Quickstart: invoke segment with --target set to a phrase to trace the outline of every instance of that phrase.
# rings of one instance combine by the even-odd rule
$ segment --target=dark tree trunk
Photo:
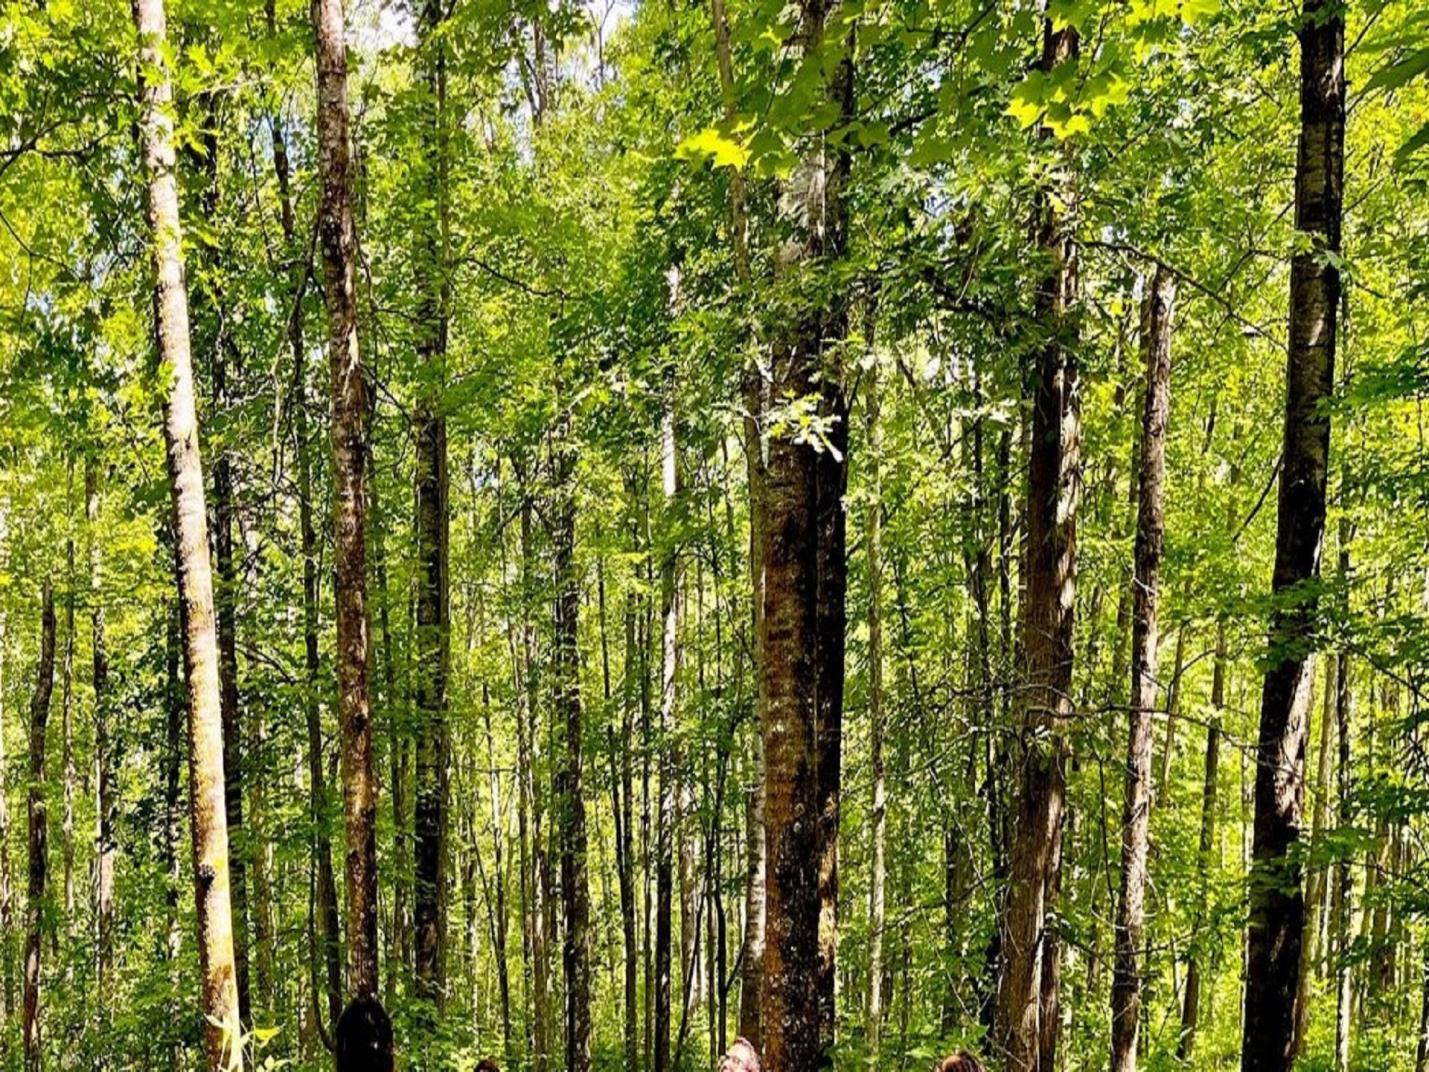
[[[559,743],[557,791],[562,905],[564,918],[562,954],[565,983],[565,1047],[567,1072],[590,1072],[592,1057],[590,938],[590,899],[587,862],[587,825],[583,786],[583,752],[584,718],[580,687],[580,658],[578,644],[578,614],[582,595],[575,559],[576,497],[576,448],[568,410],[553,433],[552,468],[555,487],[553,545],[556,591],[553,656]]]
[[[1330,426],[1324,403],[1332,393],[1337,324],[1341,287],[1337,257],[1340,245],[1345,107],[1343,10],[1329,0],[1306,0],[1299,32],[1301,51],[1301,126],[1296,177],[1296,230],[1309,240],[1292,258],[1286,415],[1279,486],[1276,556],[1272,589],[1277,599],[1269,630],[1269,656],[1262,692],[1256,768],[1253,855],[1247,943],[1247,976],[1242,1055],[1243,1072],[1286,1072],[1293,1060],[1294,1016],[1304,918],[1299,857],[1292,850],[1299,837],[1303,798],[1303,770],[1311,664],[1308,647],[1315,626],[1316,600],[1301,587],[1318,576],[1323,537]]]
[[[768,939],[765,950],[761,1026],[765,1064],[774,1072],[823,1068],[832,1060],[837,903],[837,855],[846,571],[842,494],[846,479],[847,412],[839,356],[846,331],[846,298],[840,292],[806,295],[772,347],[770,397],[816,398],[831,441],[821,450],[783,435],[771,437],[759,494],[763,611],[757,659],[765,762]],[[816,137],[782,193],[780,210],[792,227],[780,270],[793,279],[812,266],[837,260],[845,250],[847,225],[844,198],[849,162],[846,150]],[[831,12],[821,3],[802,3],[794,42],[803,56],[823,56],[823,99],[838,117],[852,109],[852,60],[847,41],[825,40]]]
[[[1146,299],[1142,337],[1146,371],[1141,437],[1137,523],[1134,560],[1130,708],[1122,834],[1121,880],[1115,929],[1116,953],[1112,997],[1111,1072],[1135,1072],[1141,1012],[1144,932],[1151,801],[1153,722],[1158,693],[1157,651],[1161,561],[1164,547],[1165,456],[1170,404],[1171,341],[1176,279],[1163,267],[1158,267]]]
[[[422,289],[418,343],[422,379],[413,420],[416,457],[416,492],[415,515],[418,577],[416,587],[416,713],[414,842],[415,862],[414,885],[415,974],[417,998],[440,1007],[444,997],[444,899],[449,769],[446,689],[450,644],[448,564],[449,522],[446,418],[443,411],[446,368],[448,285],[446,277],[447,211],[446,67],[445,46],[440,35],[444,4],[428,0],[421,12],[421,65],[424,81],[422,121],[433,148],[430,160],[419,166],[419,181],[432,208],[420,227],[416,260]]]
[[[1041,1052],[1053,1039],[1057,1017],[1058,949],[1055,912],[1066,801],[1066,728],[1070,716],[1075,573],[1075,531],[1080,479],[1080,407],[1077,366],[1071,345],[1076,333],[1077,274],[1075,249],[1062,208],[1074,201],[1074,190],[1040,192],[1037,244],[1051,265],[1036,294],[1036,316],[1049,338],[1036,356],[1029,447],[1024,597],[1021,612],[1022,689],[1014,811],[1001,945],[1004,960],[993,1037],[1010,1072],[1032,1072],[1047,1065],[1055,1055]],[[1048,71],[1076,58],[1080,40],[1071,25],[1054,31],[1049,19],[1044,28],[1043,68]]]
[[[43,917],[48,857],[48,820],[45,768],[46,733],[53,689],[56,636],[56,622],[52,585],[46,578],[42,592],[42,619],[36,688],[31,700],[29,727],[27,806],[28,848],[27,923],[23,981],[24,1018],[23,1023],[24,1061],[27,1072],[39,1072],[42,1066],[40,1027],[41,961],[43,942]]]

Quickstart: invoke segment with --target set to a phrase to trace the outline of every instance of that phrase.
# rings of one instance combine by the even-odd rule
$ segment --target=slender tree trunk
[[[1337,1072],[1348,1072],[1353,992],[1352,956],[1354,902],[1353,877],[1354,857],[1346,851],[1337,861],[1334,906],[1334,972],[1336,1000],[1335,1065]],[[1352,793],[1353,785],[1351,724],[1353,695],[1349,652],[1342,648],[1337,654],[1335,713],[1338,735],[1337,806],[1337,823],[1342,830],[1349,829],[1354,820]],[[1339,573],[1347,610],[1349,586],[1352,580],[1350,550],[1351,527],[1347,519],[1342,518],[1339,527]]]
[[[10,855],[10,816],[6,790],[6,755],[4,737],[5,664],[8,618],[4,608],[0,606],[0,954],[4,957],[3,978],[3,1018],[0,1022],[0,1059],[9,1060],[9,1023],[14,1019],[17,1007],[15,999],[15,965],[18,959],[15,955],[14,936],[16,932],[14,916],[14,894]],[[8,569],[9,563],[8,535],[9,499],[0,496],[0,567]]]
[[[1318,576],[1323,535],[1330,424],[1323,404],[1331,395],[1341,286],[1337,256],[1340,246],[1345,105],[1343,10],[1328,0],[1306,0],[1299,30],[1301,49],[1301,125],[1296,181],[1296,231],[1308,240],[1292,257],[1286,418],[1279,487],[1276,557],[1272,589],[1277,597],[1269,632],[1270,660],[1265,671],[1257,752],[1252,873],[1247,944],[1247,981],[1242,1056],[1243,1072],[1285,1072],[1293,1060],[1294,1017],[1304,916],[1299,857],[1293,850],[1301,823],[1304,755],[1311,666],[1306,644],[1315,629],[1316,603],[1313,593],[1291,592]]]
[[[655,1023],[654,1072],[670,1072],[672,941],[671,918],[674,880],[671,859],[673,852],[675,782],[678,776],[669,746],[674,729],[677,683],[680,665],[679,627],[680,615],[679,588],[677,580],[677,548],[668,536],[660,565],[662,634],[661,687],[658,727],[659,783],[656,822]],[[661,421],[661,482],[664,513],[669,522],[673,522],[680,487],[673,393],[673,370],[667,370]],[[673,524],[667,524],[667,532],[673,533]]]
[[[576,502],[576,447],[570,413],[567,409],[552,434],[552,468],[555,493],[553,545],[556,592],[553,654],[557,725],[560,744],[558,786],[561,885],[564,919],[562,954],[566,989],[565,1012],[566,1072],[590,1072],[592,1057],[590,938],[590,900],[587,858],[587,824],[583,785],[584,712],[580,690],[580,665],[578,623],[581,589],[575,558]]]
[[[236,978],[240,1016],[246,1026],[252,1022],[248,929],[247,841],[245,837],[243,809],[244,792],[243,723],[238,679],[236,595],[239,588],[234,558],[234,486],[230,451],[221,447],[215,453],[213,468],[213,548],[217,575],[215,587],[224,749],[225,803],[230,842],[230,861]],[[220,291],[211,283],[206,296],[210,314],[218,326],[212,335],[210,362],[214,408],[221,411],[229,405],[227,345]],[[207,171],[201,202],[206,219],[217,219],[219,209],[217,124],[221,121],[210,94],[204,137],[204,165]]]
[[[1009,879],[1002,925],[1003,969],[993,1036],[1010,1072],[1030,1072],[1049,1063],[1056,1055],[1040,1052],[1057,1019],[1055,982],[1058,976],[1055,906],[1065,809],[1066,723],[1073,713],[1070,702],[1075,581],[1075,533],[1080,467],[1080,407],[1076,359],[1063,338],[1076,332],[1076,251],[1061,207],[1075,200],[1071,189],[1040,193],[1038,246],[1049,257],[1050,271],[1037,288],[1037,319],[1053,337],[1037,355],[1033,394],[1026,521],[1026,575],[1022,617],[1021,657],[1024,662],[1017,783],[1009,859]],[[1048,71],[1075,59],[1080,42],[1074,26],[1054,30],[1049,19],[1044,28],[1043,68]]]
[[[318,168],[322,192],[318,228],[324,268],[324,294],[329,324],[328,348],[332,375],[332,446],[333,450],[338,699],[345,822],[349,966],[348,991],[356,997],[376,999],[378,991],[376,796],[368,674],[370,658],[366,571],[366,528],[367,390],[358,349],[356,276],[356,235],[352,207],[352,165],[348,126],[346,48],[341,0],[313,0],[312,9],[316,46]]]
[[[425,83],[422,120],[433,148],[431,161],[419,166],[421,184],[431,207],[420,227],[416,263],[422,288],[418,353],[423,376],[413,419],[416,456],[416,503],[414,512],[418,566],[416,589],[417,650],[414,844],[415,848],[414,905],[416,995],[422,1000],[440,1006],[444,997],[444,894],[449,765],[446,696],[450,643],[448,560],[449,526],[446,416],[443,411],[446,365],[448,286],[446,275],[447,194],[446,71],[445,45],[440,35],[444,6],[439,0],[428,0],[422,5],[420,62]]]
[[[1204,925],[1217,824],[1219,757],[1222,717],[1226,705],[1227,643],[1226,621],[1222,618],[1217,625],[1211,696],[1212,711],[1206,739],[1200,833],[1197,862],[1197,906],[1185,981],[1180,1032],[1177,1047],[1178,1060],[1189,1061],[1194,1053],[1199,1024],[1203,977],[1202,960],[1204,953],[1200,938]]]
[[[626,592],[623,622],[624,653],[621,686],[621,719],[617,758],[613,757],[612,784],[618,787],[618,874],[624,959],[623,970],[624,1047],[626,1067],[634,1071],[640,1068],[638,985],[640,954],[637,934],[633,821],[633,770],[634,726],[638,701],[637,596],[632,584]],[[638,529],[634,513],[635,490],[633,477],[627,472],[625,479],[627,506],[631,516],[631,552],[638,546]]]
[[[1133,624],[1128,747],[1122,830],[1121,878],[1115,930],[1116,952],[1112,996],[1111,1072],[1135,1072],[1142,1000],[1144,932],[1152,782],[1153,717],[1158,694],[1157,652],[1161,562],[1164,546],[1165,457],[1170,405],[1171,340],[1176,281],[1168,270],[1159,266],[1146,299],[1142,338],[1146,371],[1140,454],[1139,491],[1133,588]]]
[[[1376,822],[1376,856],[1371,871],[1381,892],[1374,902],[1371,935],[1371,969],[1369,979],[1369,993],[1378,1003],[1393,991],[1396,974],[1396,936],[1397,910],[1392,918],[1392,896],[1383,890],[1398,872],[1402,830],[1402,824],[1395,823],[1392,828],[1390,818],[1381,811]],[[1398,682],[1387,676],[1383,683],[1381,708],[1390,726],[1397,725],[1400,716]],[[1385,603],[1392,603],[1392,587]]]
[[[304,706],[309,782],[309,810],[313,833],[312,849],[315,872],[314,907],[326,982],[328,1029],[318,1034],[330,1034],[342,1008],[340,927],[328,816],[328,801],[319,696],[322,687],[319,646],[319,594],[317,537],[313,514],[312,467],[303,306],[308,277],[306,257],[300,256],[296,233],[286,132],[281,116],[276,111],[270,118],[274,166],[280,198],[280,220],[288,266],[291,307],[286,332],[292,360],[291,404],[294,416],[295,459],[297,466],[300,551],[303,563],[302,580],[304,659]],[[277,34],[275,0],[267,0],[265,10],[270,37]],[[314,989],[319,988],[314,966]]]
[[[493,879],[495,890],[495,916],[493,930],[493,951],[497,973],[503,1048],[507,1066],[512,1067],[515,1055],[511,1025],[511,1004],[508,950],[507,890],[504,857],[504,829],[500,774],[497,767],[488,687],[483,683],[483,716],[486,738],[491,823],[493,843]],[[473,818],[473,840],[475,835]]]
[[[1293,1045],[1293,1054],[1298,1057],[1302,1054],[1310,1020],[1311,981],[1324,968],[1328,927],[1332,913],[1332,889],[1327,866],[1320,864],[1311,866],[1307,874],[1306,923],[1297,982]],[[1325,657],[1324,666],[1322,706],[1313,807],[1311,846],[1321,845],[1329,826],[1330,785],[1335,727],[1335,708],[1337,660]]]
[[[1415,1072],[1429,1072],[1429,942],[1423,942],[1421,974],[1421,1001],[1416,1052]]]
[[[550,1022],[546,916],[547,887],[541,799],[536,791],[534,774],[540,757],[536,647],[536,633],[530,610],[537,596],[534,588],[533,505],[525,474],[518,468],[520,491],[520,577],[522,613],[519,662],[522,681],[522,710],[518,725],[518,823],[522,847],[523,885],[525,890],[526,940],[531,972],[532,992],[530,996],[535,1072],[547,1072],[550,1058]]]
[[[865,546],[868,592],[867,630],[868,634],[868,690],[871,780],[869,932],[869,972],[866,1011],[867,1050],[876,1063],[880,1052],[883,1015],[883,995],[887,812],[884,742],[886,729],[883,688],[882,592],[882,507],[881,460],[882,452],[881,400],[876,363],[866,372],[865,397],[866,450],[868,457],[869,502],[865,523]],[[872,330],[866,332],[865,345],[872,349]]]
[[[764,768],[762,736],[757,726],[750,743],[750,780],[745,795],[745,919],[740,956],[740,999],[738,1033],[757,1048],[760,1044],[760,1010],[766,926],[765,893],[766,841],[764,827]],[[751,592],[751,644],[754,678],[758,680],[759,640],[763,610],[763,570],[760,555],[762,510],[760,492],[764,463],[760,423],[762,408],[762,384],[757,369],[752,365],[743,372],[741,388],[745,409],[743,424],[749,503],[750,538],[748,551]],[[729,208],[736,281],[747,292],[751,282],[746,197],[743,174],[736,169],[731,171]],[[733,73],[729,26],[725,0],[710,0],[724,118],[731,123],[737,115],[737,96]]]
[[[49,717],[53,687],[56,638],[56,623],[52,585],[46,578],[42,592],[42,622],[36,688],[31,701],[29,728],[29,756],[27,802],[28,847],[27,930],[24,960],[24,1014],[23,1027],[25,1072],[39,1072],[43,1065],[40,1032],[41,962],[43,942],[43,920],[48,854],[48,817],[45,772],[46,729]]]
[[[114,872],[116,851],[114,782],[116,765],[110,722],[109,671],[102,579],[102,555],[99,534],[100,490],[97,458],[86,457],[85,475],[86,519],[88,527],[92,678],[95,700],[96,834],[96,878],[97,982],[102,1019],[112,1014],[114,944]]]
[[[169,388],[164,403],[164,429],[173,514],[189,727],[193,862],[201,982],[200,1003],[207,1072],[238,1070],[242,1065],[232,930],[218,655],[206,513],[196,411],[173,138],[172,87],[166,63],[166,22],[163,0],[136,0],[132,11],[140,43],[140,70],[145,74],[141,94],[141,140],[146,174],[148,219],[155,286],[154,312],[160,359],[169,371]],[[96,684],[101,665],[96,656]]]
[[[76,642],[76,552],[73,528],[73,465],[71,461],[67,474],[66,509],[67,536],[66,544],[65,643],[63,658],[62,733],[62,757],[63,801],[62,824],[64,930],[67,946],[72,946],[75,938],[74,928],[76,917],[74,813],[76,782],[74,743],[74,658]],[[72,982],[71,960],[66,959],[66,985]]]
[[[165,901],[167,922],[165,945],[169,979],[175,995],[179,992],[178,963],[181,951],[181,935],[179,912],[181,879],[179,849],[181,820],[180,785],[183,748],[184,686],[180,676],[180,615],[176,606],[171,606],[166,616],[166,666],[164,784],[163,854],[166,880]],[[168,1055],[168,1069],[174,1072],[180,1067],[181,1045],[176,1039]],[[176,1021],[178,1016],[178,997],[171,997],[169,1004]]]

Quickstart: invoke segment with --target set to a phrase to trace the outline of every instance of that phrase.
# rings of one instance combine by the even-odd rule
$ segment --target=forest
[[[0,0],[0,1069],[30,1072],[592,1072],[954,1072],[1429,1071],[1429,7],[1409,0],[338,0]]]

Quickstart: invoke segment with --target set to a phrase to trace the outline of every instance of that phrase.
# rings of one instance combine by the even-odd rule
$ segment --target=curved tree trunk
[[[166,65],[166,22],[163,0],[136,0],[132,11],[140,42],[140,69],[147,74],[141,94],[141,139],[146,173],[148,220],[155,280],[154,311],[160,358],[170,371],[170,385],[164,404],[164,429],[172,506],[189,725],[192,844],[206,1069],[210,1072],[242,1068],[231,911],[219,667],[209,543],[199,442],[172,126],[172,89]],[[101,676],[96,644],[96,684]]]
[[[1315,626],[1316,602],[1313,595],[1287,598],[1293,590],[1318,576],[1324,528],[1330,425],[1323,403],[1332,395],[1341,281],[1336,257],[1340,248],[1345,107],[1343,8],[1329,0],[1305,0],[1299,34],[1301,49],[1301,125],[1296,182],[1296,231],[1309,239],[1292,257],[1286,416],[1278,499],[1277,537],[1273,587],[1277,600],[1269,630],[1269,658],[1262,691],[1255,785],[1255,812],[1247,948],[1247,981],[1242,1053],[1243,1072],[1285,1072],[1293,1061],[1294,1017],[1304,919],[1300,864],[1293,850],[1301,824],[1305,740],[1312,664],[1306,648]]]

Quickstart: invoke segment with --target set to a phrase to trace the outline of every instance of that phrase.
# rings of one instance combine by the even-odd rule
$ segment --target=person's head
[[[499,1067],[493,1059],[489,1058],[482,1058],[475,1067],[475,1072],[500,1072]]]
[[[394,1060],[392,1024],[381,1004],[375,997],[360,997],[353,1000],[343,1012],[337,1023],[335,1042],[337,1072],[393,1072]]]
[[[757,1051],[744,1037],[738,1037],[725,1055],[719,1064],[719,1072],[761,1072],[761,1062]]]
[[[986,1072],[982,1063],[972,1054],[963,1049],[943,1059],[936,1068],[935,1072]]]

